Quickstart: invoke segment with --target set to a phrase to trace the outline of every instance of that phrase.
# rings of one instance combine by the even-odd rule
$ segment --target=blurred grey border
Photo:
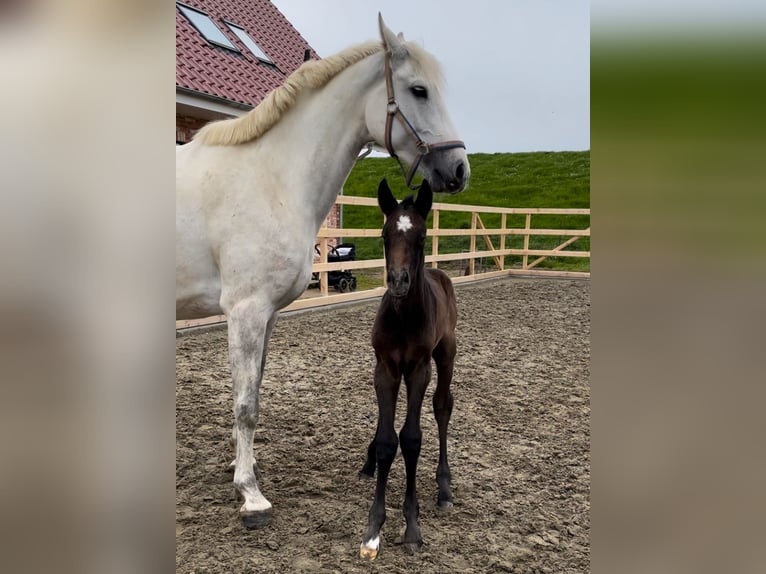
[[[0,570],[7,572],[147,572],[174,569],[174,428],[173,343],[174,131],[175,17],[173,3],[140,1],[54,0],[33,2],[3,2],[0,6],[0,126],[0,381]]]
[[[174,9],[172,3],[84,0],[2,3],[0,53],[4,89],[0,91],[0,270],[0,354],[2,369],[0,392],[0,558],[3,571],[110,572],[168,571],[174,563],[174,422],[172,290],[173,247]],[[765,154],[763,9],[754,2],[656,3],[594,2],[592,42],[593,372],[593,572],[763,572],[766,568],[763,546],[764,418],[764,178]]]
[[[651,573],[766,572],[764,541],[765,430],[766,378],[764,363],[766,316],[764,207],[766,200],[766,8],[762,3],[761,2],[593,3],[591,41],[593,258],[592,263],[592,572]]]

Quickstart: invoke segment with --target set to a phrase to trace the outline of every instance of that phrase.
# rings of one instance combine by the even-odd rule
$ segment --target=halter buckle
[[[399,108],[398,103],[394,101],[392,101],[388,103],[387,108],[387,113],[390,115],[394,115],[398,112]]]

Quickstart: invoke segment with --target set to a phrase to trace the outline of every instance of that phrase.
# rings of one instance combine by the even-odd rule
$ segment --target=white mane
[[[261,136],[276,124],[279,120],[295,103],[298,96],[303,90],[321,88],[342,71],[361,60],[384,49],[381,41],[372,41],[353,46],[325,59],[305,62],[251,111],[241,117],[210,122],[198,131],[194,139],[209,145],[233,145],[245,143]],[[406,42],[407,50],[418,70],[431,80],[432,84],[438,88],[442,82],[441,70],[435,59],[418,45]]]
[[[244,143],[257,138],[273,127],[286,111],[292,107],[302,90],[322,87],[344,69],[366,57],[382,50],[383,46],[379,40],[351,47],[337,54],[324,59],[305,62],[287,78],[283,84],[274,90],[252,110],[242,117],[211,122],[202,128],[193,138],[209,145],[232,145]]]

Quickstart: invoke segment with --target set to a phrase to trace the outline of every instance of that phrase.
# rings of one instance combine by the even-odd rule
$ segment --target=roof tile
[[[255,106],[272,90],[282,84],[285,78],[303,63],[304,51],[308,49],[314,59],[320,58],[280,11],[268,0],[183,0],[184,4],[206,13],[241,52],[241,54],[209,43],[177,8],[176,13],[176,86],[212,95],[239,103]],[[225,24],[224,20],[244,28],[275,64],[277,68],[260,62]]]

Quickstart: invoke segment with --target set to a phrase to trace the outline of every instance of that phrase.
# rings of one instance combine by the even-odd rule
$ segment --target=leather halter
[[[422,140],[417,132],[401,110],[395,98],[391,62],[392,54],[391,50],[387,49],[384,56],[386,88],[388,101],[385,134],[385,145],[389,154],[397,160],[405,178],[405,183],[409,189],[416,190],[420,186],[412,186],[412,180],[423,158],[434,151],[439,151],[457,148],[466,148],[464,142],[460,140],[451,140],[430,144]],[[394,116],[398,119],[404,128],[415,140],[418,154],[415,160],[410,167],[409,171],[405,173],[404,167],[400,159],[394,151],[391,139]]]

